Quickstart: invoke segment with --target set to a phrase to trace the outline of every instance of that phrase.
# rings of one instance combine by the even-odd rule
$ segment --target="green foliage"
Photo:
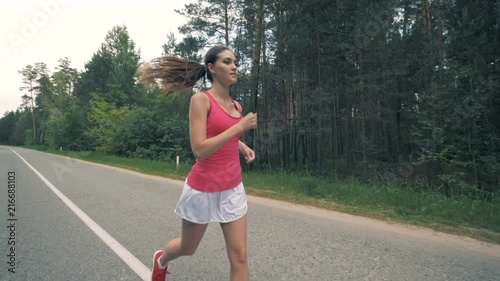
[[[113,152],[113,139],[112,139],[114,131],[124,115],[128,110],[127,108],[123,107],[119,109],[115,107],[115,105],[108,102],[100,95],[96,93],[90,103],[90,110],[88,114],[89,130],[90,135],[95,142],[95,149],[98,151],[109,152],[109,153]]]
[[[497,94],[495,90],[496,84],[489,84],[485,78],[499,77],[494,71],[496,64],[493,57],[498,57],[499,53],[498,48],[488,43],[494,34],[494,13],[485,3],[476,1],[468,2],[459,1],[442,10],[449,20],[444,27],[449,33],[446,49],[448,58],[446,68],[437,71],[431,91],[419,96],[419,112],[417,120],[419,126],[414,126],[415,143],[418,147],[417,154],[421,163],[427,164],[429,171],[428,176],[432,182],[445,185],[447,194],[464,194],[471,197],[484,198],[484,192],[498,191],[498,158],[500,150],[498,144],[498,129],[491,122],[494,115],[498,115],[498,110],[491,110],[491,102]]]
[[[103,48],[107,50],[111,55],[111,62],[112,66],[110,76],[106,86],[111,90],[104,95],[103,95],[107,101],[114,104],[118,107],[126,105],[131,105],[140,103],[142,100],[142,93],[137,91],[136,82],[136,71],[139,65],[140,54],[136,49],[134,41],[131,39],[125,26],[116,26],[107,34],[105,44],[103,44]]]
[[[59,60],[59,64],[56,69],[52,76],[53,89],[53,94],[59,98],[54,98],[54,102],[58,102],[59,104],[63,103],[65,99],[73,94],[73,88],[76,81],[78,77],[78,74],[76,69],[70,67],[71,63],[68,58],[64,58]]]
[[[125,112],[118,123],[112,135],[113,149],[114,154],[126,156],[144,158],[163,161],[175,161],[175,157],[179,155],[182,160],[192,159],[189,142],[189,137],[187,120],[176,115],[161,115],[144,108],[137,108]]]
[[[47,140],[49,147],[58,148],[62,147],[65,150],[79,151],[88,148],[81,144],[88,143],[92,143],[91,139],[86,138],[85,128],[86,120],[85,113],[75,100],[71,100],[67,105],[64,110],[53,109],[51,116],[47,124]]]
[[[85,70],[81,74],[75,85],[75,96],[79,101],[81,105],[86,107],[92,98],[92,93],[97,92],[105,93],[109,91],[108,81],[110,78],[112,70],[112,54],[106,49],[102,48],[95,52],[89,62],[85,63]]]
[[[15,130],[19,115],[12,111],[8,111],[10,112],[5,112],[3,116],[0,120],[0,144],[13,144],[14,142],[14,136],[13,134]]]
[[[35,143],[33,137],[33,131],[30,127],[30,129],[26,129],[24,133],[24,139],[23,144],[26,145],[34,145]]]
[[[201,0],[195,3],[186,4],[184,9],[175,11],[188,19],[188,23],[180,27],[179,28],[179,33],[190,36],[196,42],[202,42],[209,45],[223,44],[230,45],[230,34],[233,33],[237,19],[235,2],[227,0]]]
[[[196,38],[189,34],[185,37],[178,43],[176,41],[172,32],[167,37],[168,42],[163,45],[163,54],[169,56],[176,56],[184,58],[191,61],[202,62],[203,58],[198,52],[205,46],[206,42],[202,39]]]
[[[32,127],[31,112],[27,110],[20,112],[19,114],[13,134],[12,139],[12,143],[10,144],[17,145],[22,145],[26,144],[26,131],[28,131],[28,129],[31,134],[30,136],[31,140],[28,142],[32,143]]]
[[[75,86],[75,95],[83,106],[86,106],[92,98],[92,94],[99,94],[108,102],[120,107],[127,105],[140,104],[143,100],[143,93],[139,91],[136,82],[136,71],[139,65],[140,53],[136,48],[135,43],[130,37],[126,26],[115,26],[107,34],[104,42],[88,63],[85,64],[85,70],[81,75]]]

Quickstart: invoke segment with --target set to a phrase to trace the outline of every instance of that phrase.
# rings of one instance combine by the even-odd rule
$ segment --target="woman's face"
[[[238,63],[233,52],[229,51],[230,50],[226,50],[218,54],[218,59],[212,67],[211,71],[213,78],[223,85],[231,85],[237,82],[238,72]]]

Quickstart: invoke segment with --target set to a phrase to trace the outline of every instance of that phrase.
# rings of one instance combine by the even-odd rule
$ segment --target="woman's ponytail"
[[[190,61],[180,58],[168,56],[164,56],[152,60],[143,65],[138,69],[139,79],[140,82],[151,83],[157,82],[162,83],[165,95],[178,91],[191,88],[195,85],[198,80],[205,77],[206,73],[206,69],[204,65],[193,61]]]

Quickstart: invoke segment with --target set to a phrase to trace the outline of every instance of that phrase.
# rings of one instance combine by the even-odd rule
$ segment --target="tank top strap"
[[[215,102],[216,102],[209,92],[208,91],[204,91],[204,93],[209,99],[210,103],[210,107],[208,111],[207,116],[209,116],[212,110],[213,107],[214,109]]]
[[[209,101],[213,101],[213,97],[211,95],[208,91],[204,91],[204,94],[211,100]]]

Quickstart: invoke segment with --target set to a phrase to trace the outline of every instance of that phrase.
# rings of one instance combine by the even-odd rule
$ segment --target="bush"
[[[189,139],[188,124],[187,120],[176,115],[168,116],[161,116],[157,113],[149,111],[145,108],[138,108],[127,111],[121,118],[111,136],[112,140],[113,153],[118,155],[143,158],[155,160],[174,160],[178,154],[182,159],[192,159]]]

